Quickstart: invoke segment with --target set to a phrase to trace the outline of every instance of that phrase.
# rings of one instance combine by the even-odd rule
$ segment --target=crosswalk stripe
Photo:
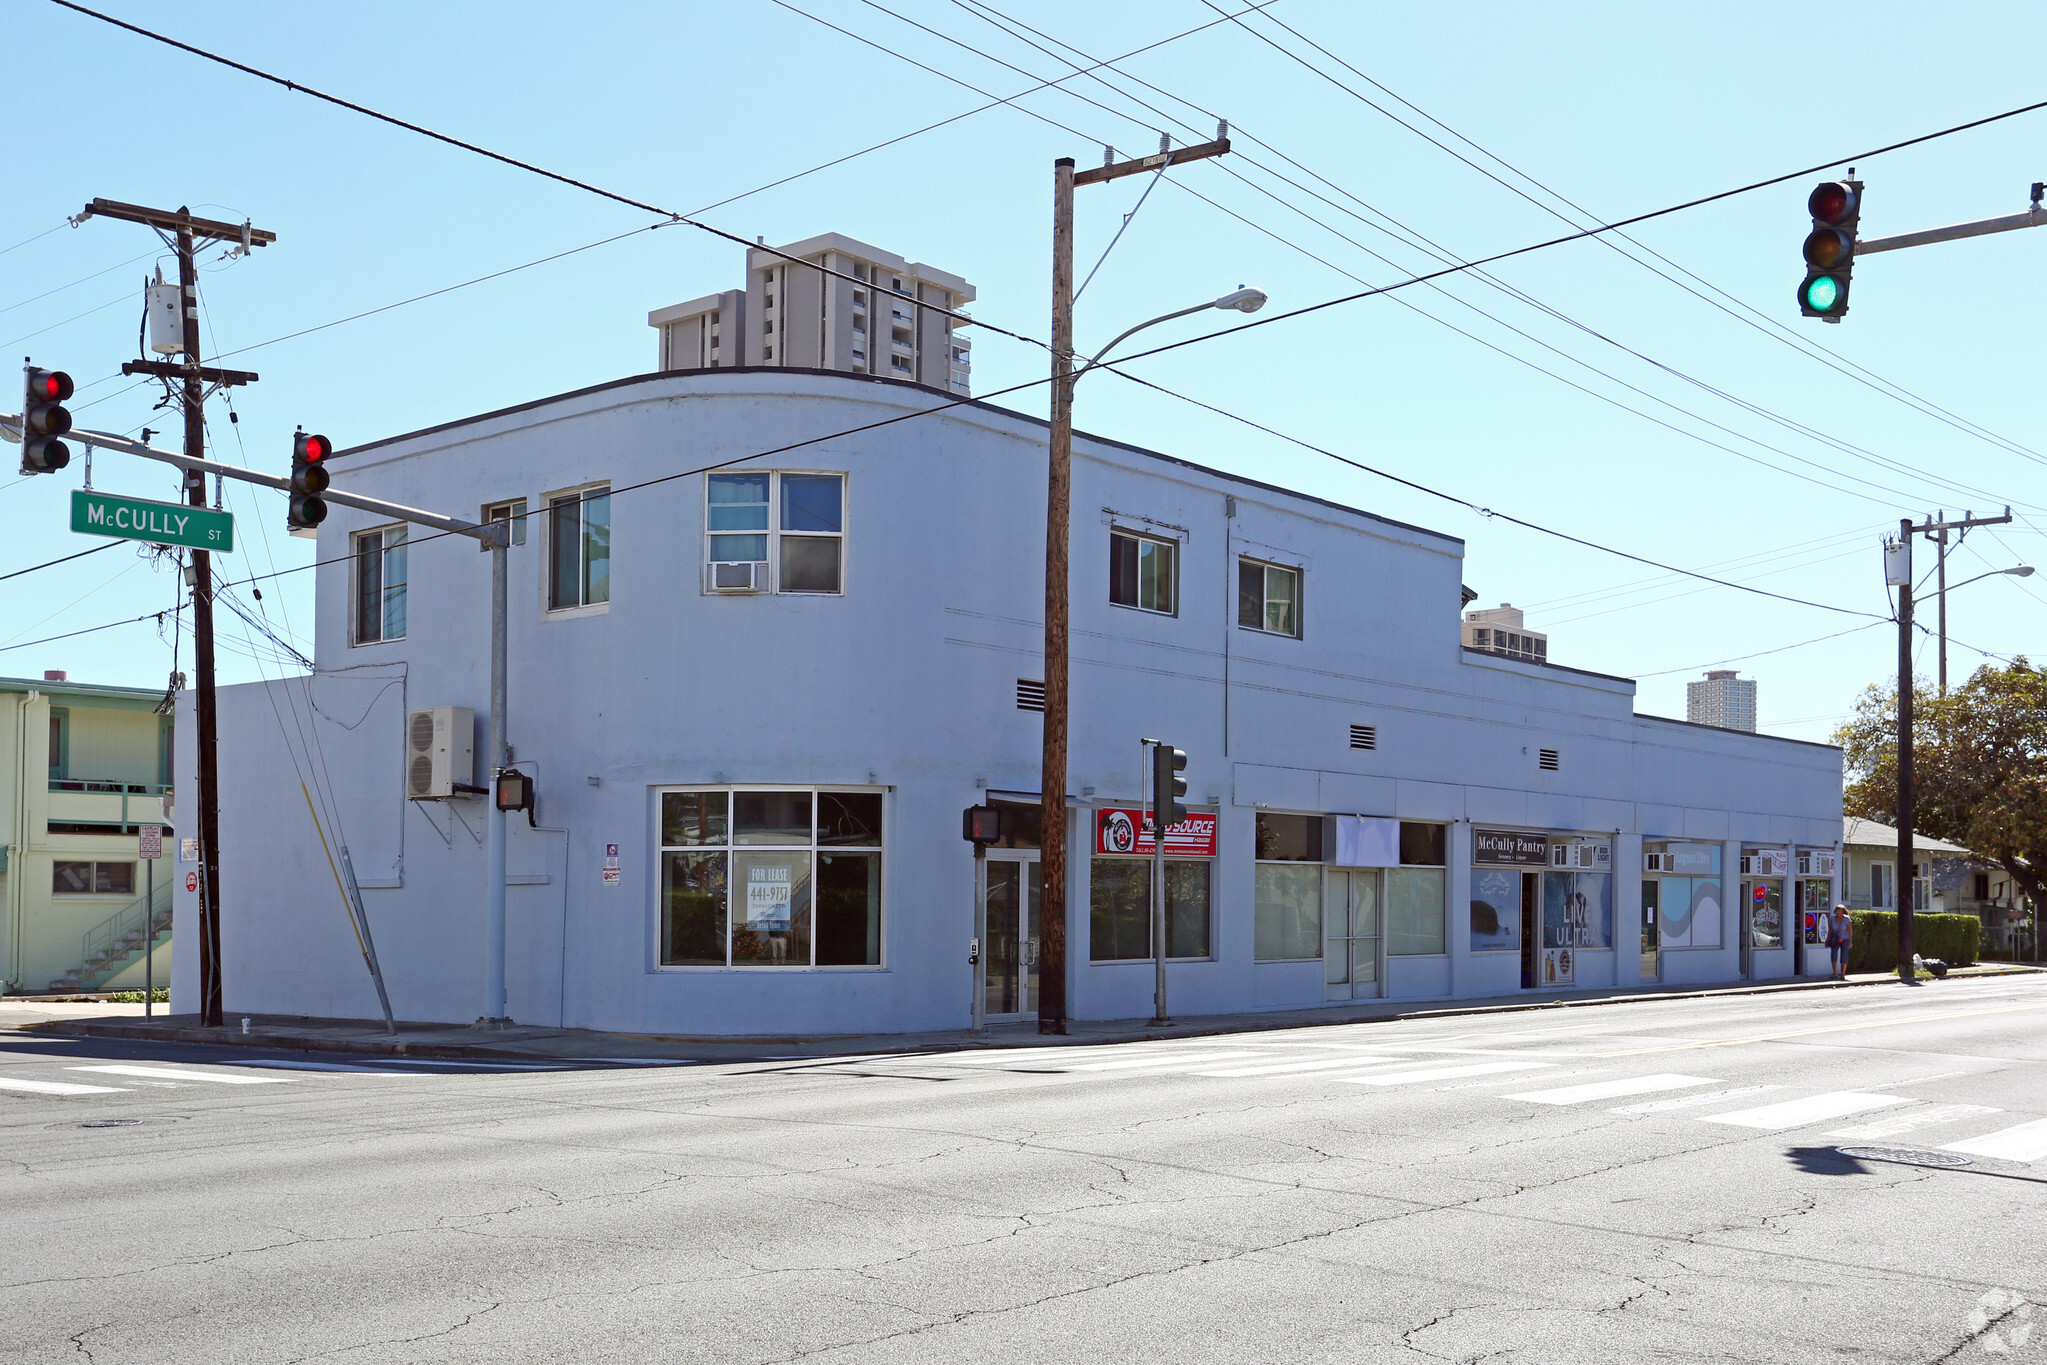
[[[1945,1144],[1945,1150],[2022,1162],[2031,1162],[2047,1155],[2047,1118],[2022,1124],[1992,1132],[1964,1142]]]
[[[107,1064],[103,1065],[77,1065],[66,1068],[75,1071],[101,1073],[150,1079],[211,1082],[225,1084],[248,1084],[289,1083],[288,1078],[279,1077],[231,1075],[198,1071],[179,1068]]]
[[[72,1083],[54,1082],[0,1078],[0,1088],[40,1094],[63,1095],[73,1095],[95,1093],[117,1093],[128,1088]]]
[[[926,1054],[904,1060],[938,1061],[960,1065],[984,1065],[999,1066],[1082,1059],[1099,1059],[1129,1053],[1128,1046],[1109,1046],[1097,1047],[1071,1046],[1021,1049],[979,1049],[968,1052]]]
[[[1874,1122],[1833,1130],[1827,1137],[1865,1140],[1884,1138],[1948,1121],[2002,1112],[1996,1108],[1969,1104],[1928,1105],[1911,1111],[1884,1117]]]
[[[425,1074],[420,1072],[391,1070],[355,1064],[305,1060],[251,1059],[223,1063],[227,1065],[272,1069],[364,1075],[416,1077]]]
[[[1378,1075],[1334,1078],[1345,1083],[1386,1086],[1413,1082],[1443,1080],[1545,1068],[1554,1064],[1545,1062],[1492,1062],[1440,1067],[1430,1067],[1420,1070]]]
[[[1412,1059],[1383,1056],[1359,1055],[1350,1057],[1329,1058],[1198,1071],[1193,1074],[1208,1077],[1251,1077],[1290,1074],[1346,1068],[1359,1068]]]
[[[1662,1073],[1509,1095],[1504,1098],[1557,1105],[1566,1105],[1659,1091],[1680,1089],[1716,1083],[1713,1079],[1672,1073]]]
[[[1840,1117],[1872,1109],[1911,1102],[1907,1098],[1859,1092],[1830,1092],[1782,1103],[1703,1117],[1701,1121],[1762,1129],[1783,1129]]]
[[[1671,1111],[1697,1107],[1776,1090],[1783,1087],[1765,1084],[1739,1087],[1611,1108],[1610,1113],[1629,1115]]]
[[[1161,1052],[1139,1057],[1127,1057],[1109,1061],[1085,1062],[1064,1069],[1086,1072],[1097,1072],[1152,1067],[1171,1067],[1257,1056],[1256,1052],[1226,1051],[1222,1052],[1190,1052],[1178,1055]]]

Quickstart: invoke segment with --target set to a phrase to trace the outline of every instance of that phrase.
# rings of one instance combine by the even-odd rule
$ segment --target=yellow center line
[[[1694,1041],[1584,1055],[1591,1057],[1620,1057],[1681,1050],[1742,1045],[1789,1038],[1801,1038],[1837,1032],[1889,1027],[2023,1011],[2047,1009],[2047,1002],[1986,1009],[1915,1015],[1908,1017],[1785,1031],[1731,1039]]]

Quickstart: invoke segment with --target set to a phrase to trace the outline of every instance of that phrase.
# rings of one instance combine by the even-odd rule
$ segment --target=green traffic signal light
[[[1836,277],[1826,274],[1818,274],[1807,280],[1801,290],[1801,304],[1815,314],[1824,315],[1833,311],[1842,298],[1843,290],[1841,283]]]

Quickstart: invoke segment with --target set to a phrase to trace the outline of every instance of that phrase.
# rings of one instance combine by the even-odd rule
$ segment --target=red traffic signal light
[[[71,414],[60,404],[74,393],[72,379],[64,372],[31,367],[26,368],[22,426],[23,450],[20,469],[22,474],[50,473],[65,468],[69,459],[69,448],[59,438],[73,428]]]
[[[73,382],[66,372],[31,369],[29,373],[28,392],[36,400],[47,403],[55,403],[67,400],[74,394]]]
[[[307,434],[301,430],[295,433],[289,496],[288,527],[293,534],[311,534],[326,517],[326,501],[320,495],[329,487],[330,477],[323,462],[332,452],[332,442],[324,436]]]

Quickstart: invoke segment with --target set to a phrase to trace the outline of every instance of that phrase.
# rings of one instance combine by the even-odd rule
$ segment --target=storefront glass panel
[[[1475,867],[1471,875],[1470,946],[1472,952],[1519,952],[1521,945],[1522,872],[1513,870]]]
[[[1322,868],[1318,864],[1262,863],[1256,867],[1255,922],[1255,958],[1262,961],[1313,959],[1320,953]]]
[[[811,853],[749,852],[733,853],[733,881],[736,891],[732,930],[732,960],[734,965],[810,965],[811,911]]]
[[[667,852],[662,855],[663,918],[660,959],[663,965],[725,965],[727,917],[726,853]]]
[[[1151,959],[1150,860],[1099,856],[1091,860],[1091,890],[1090,958],[1097,962]],[[1167,859],[1165,883],[1169,958],[1207,958],[1210,954],[1210,867],[1208,859]]]
[[[1392,955],[1432,955],[1445,953],[1445,901],[1446,875],[1442,868],[1398,868],[1386,870],[1385,882],[1387,954]]]

